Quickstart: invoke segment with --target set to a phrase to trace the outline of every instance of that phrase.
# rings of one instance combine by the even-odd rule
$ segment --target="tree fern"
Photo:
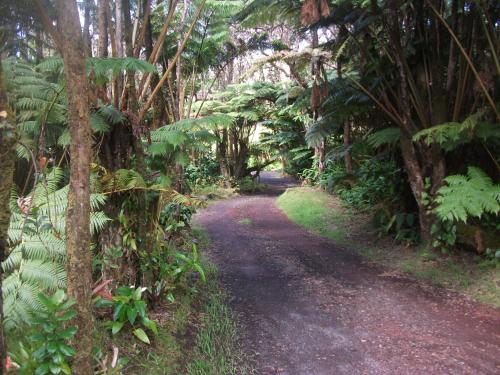
[[[310,147],[314,147],[319,146],[322,140],[329,134],[334,130],[340,128],[341,124],[337,122],[331,120],[334,120],[332,115],[327,115],[315,121],[308,127],[306,132],[305,139],[307,143]]]
[[[466,222],[469,217],[475,217],[480,218],[484,213],[498,214],[500,211],[500,185],[493,183],[491,179],[481,169],[474,167],[469,167],[467,175],[455,175],[449,176],[445,179],[446,185],[440,188],[435,200],[437,204],[436,210],[437,216],[443,220],[452,221],[454,220]]]
[[[255,27],[267,24],[276,24],[278,20],[282,22],[290,22],[293,24],[298,25],[301,6],[301,2],[296,0],[286,0],[271,1],[265,0],[254,0],[246,4],[245,8],[238,14],[234,17],[245,27]]]

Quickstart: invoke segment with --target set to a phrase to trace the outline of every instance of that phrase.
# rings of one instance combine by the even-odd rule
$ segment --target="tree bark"
[[[227,160],[227,156],[228,134],[227,129],[222,129],[221,134],[221,141],[217,145],[217,156],[219,163],[220,172],[224,179],[226,185],[229,180],[230,176],[230,172]]]
[[[344,120],[343,129],[343,133],[344,155],[344,159],[346,171],[349,174],[353,174],[353,164],[352,155],[350,151],[351,137],[351,120]],[[340,81],[342,78],[342,63],[339,56],[337,59],[337,74]],[[338,36],[343,38],[344,34],[341,29],[341,34]]]
[[[84,20],[83,31],[84,43],[86,50],[86,55],[88,56],[92,56],[92,44],[90,30],[91,20],[90,5],[89,0],[85,0],[84,5]]]
[[[67,212],[66,217],[67,287],[69,296],[76,300],[75,309],[78,315],[73,322],[78,328],[74,343],[76,351],[73,364],[73,373],[80,375],[92,374],[92,344],[93,322],[91,301],[92,271],[92,261],[90,247],[90,174],[91,152],[91,135],[89,119],[89,111],[87,99],[87,82],[85,62],[85,47],[81,29],[77,5],[75,0],[57,0],[58,27],[63,49],[59,52],[63,54],[68,102],[68,123],[71,141],[70,148],[70,175]]]
[[[124,55],[123,42],[123,13],[122,0],[119,0],[115,2],[115,12],[116,40],[117,56],[119,57],[123,57]]]
[[[42,32],[39,27],[36,30],[36,35],[35,48],[36,56],[35,54],[37,64],[41,62],[41,59],[42,61],[44,57],[43,54],[43,45]]]
[[[160,92],[154,100],[153,103],[153,118],[150,126],[151,130],[155,130],[161,126],[165,118],[165,101],[163,92]],[[144,27],[145,33],[144,37],[145,51],[147,60],[150,61],[153,50],[153,46],[151,25],[150,18],[146,18]],[[150,87],[153,91],[158,83],[159,79],[157,75],[153,74],[150,80]],[[148,3],[149,3],[149,0],[144,0]]]
[[[324,172],[325,166],[325,140],[323,139],[320,144],[314,148],[314,153],[318,161],[318,169],[320,174]],[[314,81],[320,73],[320,62],[313,57],[311,67],[311,71]],[[316,49],[319,45],[318,31],[316,27],[311,30],[312,36],[312,43],[311,47]],[[313,118],[316,122],[319,116],[318,110],[314,109]]]
[[[353,174],[353,162],[352,155],[350,151],[351,139],[351,121],[347,119],[344,123],[343,127],[343,135],[344,153],[344,157],[346,172],[349,174]]]
[[[10,220],[10,208],[9,206],[15,166],[15,148],[16,136],[14,131],[15,121],[15,116],[8,106],[7,97],[4,88],[2,67],[0,59],[0,158],[0,253],[0,263],[6,259],[8,247],[8,231]],[[6,344],[3,332],[3,299],[0,287],[0,375],[4,374],[5,369],[6,349]],[[0,267],[0,286],[3,280],[3,274],[2,267]]]
[[[108,10],[108,0],[99,0],[98,11],[98,34],[99,38],[98,45],[98,57],[104,58],[108,56],[108,18],[107,14]]]

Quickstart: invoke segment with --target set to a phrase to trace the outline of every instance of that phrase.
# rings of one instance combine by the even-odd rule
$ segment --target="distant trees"
[[[371,132],[390,126],[399,127],[399,151],[418,212],[421,236],[428,241],[436,218],[434,211],[422,197],[429,195],[434,198],[449,173],[464,172],[464,165],[456,165],[456,156],[437,142],[427,142],[416,134],[446,124],[451,132],[458,131],[459,125],[450,128],[449,123],[460,123],[474,114],[480,114],[481,119],[471,126],[470,139],[455,146],[454,152],[466,151],[469,156],[468,162],[479,164],[497,179],[499,175],[498,154],[488,148],[495,142],[497,131],[492,131],[488,143],[473,151],[466,145],[478,141],[473,129],[483,121],[491,124],[491,129],[497,129],[500,119],[498,110],[499,42],[495,24],[499,10],[494,1],[473,2],[428,0],[424,1],[390,0],[381,5],[378,1],[360,2],[336,0],[332,1],[310,1],[301,2],[276,1],[271,4],[259,1],[251,1],[238,17],[243,21],[266,26],[285,19],[296,26],[296,32],[311,39],[313,46],[330,55],[319,58],[311,53],[311,62],[324,67],[315,69],[309,74],[294,75],[307,78],[311,103],[309,109],[321,114],[308,128],[306,138],[317,151],[328,135],[339,134],[339,129],[343,126],[345,168],[352,171],[352,129],[359,121],[359,130]],[[286,49],[266,59],[270,62],[282,61],[289,65],[291,61],[299,61],[300,53]],[[323,96],[317,86],[323,81],[327,81],[328,93]],[[364,116],[370,110],[371,121],[366,122]],[[319,171],[323,170],[324,164],[319,156]],[[306,29],[299,29],[299,20]],[[371,102],[360,100],[363,96]]]

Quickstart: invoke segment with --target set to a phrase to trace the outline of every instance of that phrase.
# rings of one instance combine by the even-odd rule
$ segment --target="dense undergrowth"
[[[205,261],[207,283],[199,282],[184,291],[177,297],[175,302],[165,303],[155,307],[152,317],[158,324],[158,333],[151,345],[147,345],[132,341],[125,335],[112,340],[108,337],[96,333],[96,338],[101,347],[111,347],[117,349],[122,359],[115,372],[126,374],[146,373],[151,374],[181,374],[197,375],[220,374],[252,374],[251,360],[242,349],[237,324],[237,319],[227,304],[227,300],[218,281],[217,270]],[[104,368],[110,357],[98,356]]]

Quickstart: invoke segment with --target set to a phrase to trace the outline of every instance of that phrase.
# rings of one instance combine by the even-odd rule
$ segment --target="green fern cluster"
[[[6,275],[2,285],[5,318],[4,325],[7,331],[18,329],[28,322],[32,313],[42,308],[38,295],[40,292],[51,293],[58,289],[64,289],[66,282],[65,265],[65,245],[64,234],[68,187],[58,188],[62,183],[64,175],[62,170],[57,167],[38,177],[39,181],[31,193],[25,199],[22,212],[17,202],[19,197],[17,193],[12,194],[11,205],[12,212],[9,231],[10,249],[9,256],[1,265]],[[91,194],[91,204],[93,211],[91,217],[91,229],[94,234],[105,226],[109,219],[101,212],[97,211],[105,202],[105,197],[100,194]]]
[[[437,203],[436,212],[439,218],[444,221],[452,221],[454,220],[466,222],[469,217],[475,217],[480,218],[484,213],[498,214],[500,211],[500,185],[493,183],[491,179],[481,170],[475,167],[469,167],[467,175],[455,175],[449,176],[445,179],[446,185],[439,189],[435,202]]]
[[[31,156],[28,148],[36,151],[41,145],[45,150],[38,150],[43,154],[55,147],[67,147],[70,142],[69,131],[67,127],[67,101],[62,74],[63,64],[61,58],[54,57],[46,59],[36,66],[29,65],[19,60],[11,58],[2,61],[5,71],[9,99],[16,114],[17,128],[22,138],[21,142],[17,149],[19,157],[29,160]],[[112,126],[123,123],[126,119],[123,113],[110,105],[104,105],[92,111],[90,119],[92,129],[95,134],[101,134],[110,131]],[[142,68],[133,64],[129,60],[97,59],[100,61],[91,61],[93,67],[103,74],[109,70],[118,69],[124,69],[130,67],[138,69]],[[43,142],[40,141],[43,135]]]
[[[452,150],[463,144],[470,142],[475,139],[488,143],[499,143],[500,139],[500,124],[490,123],[482,121],[485,114],[483,110],[469,116],[462,122],[449,122],[441,124],[422,130],[414,135],[413,140],[418,141],[422,140],[428,144],[437,143],[446,151]]]

